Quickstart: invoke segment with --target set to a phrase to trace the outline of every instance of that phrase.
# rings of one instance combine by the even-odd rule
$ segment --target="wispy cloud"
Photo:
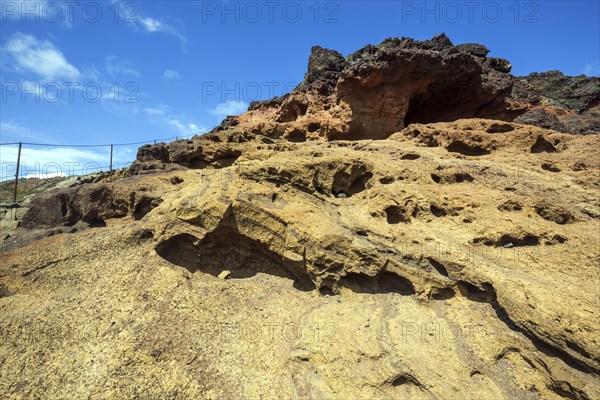
[[[182,136],[190,136],[199,134],[205,132],[207,128],[199,127],[193,123],[183,123],[176,119],[168,119],[166,122],[171,126],[175,128],[178,134]]]
[[[140,26],[147,32],[152,33],[164,33],[172,35],[179,39],[182,44],[187,43],[187,39],[180,31],[180,30],[172,25],[166,23],[161,20],[149,17],[143,17],[139,19]]]
[[[48,140],[48,137],[45,135],[35,131],[14,121],[7,122],[0,122],[0,136],[2,136],[2,142],[11,141],[27,141],[44,142]]]
[[[166,111],[167,111],[168,107],[167,105],[158,105],[154,107],[150,107],[142,108],[143,112],[149,115],[165,115]]]
[[[181,77],[180,73],[174,70],[168,69],[164,71],[163,76],[166,79],[173,80],[178,79]]]
[[[164,24],[157,20],[149,17],[145,18],[139,19],[143,27],[149,32],[160,32],[165,30],[166,28]]]
[[[143,15],[138,11],[136,9],[136,18],[131,21],[136,23],[129,25],[135,28],[134,29],[149,33],[163,33],[171,35],[177,38],[180,42],[185,51],[184,45],[187,43],[187,39],[183,33],[183,25],[180,21],[176,21],[180,27],[176,27],[173,23],[167,23],[164,18],[155,18]],[[116,7],[118,7],[123,15],[128,15],[131,11],[125,2],[125,4],[118,0],[112,0],[111,4]]]
[[[235,101],[231,100],[220,104],[215,107],[215,108],[210,110],[211,113],[221,118],[223,118],[229,115],[236,115],[246,111],[248,107],[248,103],[241,101]]]
[[[63,54],[54,44],[47,40],[39,40],[34,36],[16,32],[0,50],[1,54],[10,60],[9,67],[18,72],[25,73],[27,72],[35,74],[39,78],[49,81],[57,79],[64,79],[72,81],[76,81],[80,76],[80,72],[76,67],[69,63]]]
[[[122,75],[128,75],[134,77],[140,77],[140,73],[136,70],[131,62],[123,60],[120,60],[117,56],[111,55],[106,57],[105,63],[106,69],[111,76],[114,77]]]
[[[584,74],[591,77],[592,76],[596,76],[596,77],[600,76],[600,61],[596,61],[594,62],[586,63],[584,67]]]

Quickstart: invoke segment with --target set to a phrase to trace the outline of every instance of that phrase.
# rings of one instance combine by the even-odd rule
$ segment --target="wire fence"
[[[38,143],[20,142],[4,143],[0,143],[0,146],[19,145],[37,146],[50,147],[94,147],[127,146],[149,144],[176,140],[181,139],[185,139],[190,138],[195,135],[188,135],[186,136],[178,136],[167,138],[158,139],[154,139],[146,141],[127,143],[98,144],[44,144]]]
[[[67,177],[75,179],[80,176],[84,176],[96,173],[110,172],[130,166],[135,160],[122,161],[115,159],[115,150],[121,148],[184,139],[188,139],[195,135],[187,135],[136,142],[124,143],[90,144],[58,144],[23,142],[0,143],[0,160],[2,167],[0,175],[0,182],[14,180],[13,197],[13,202],[16,202],[19,182],[29,178],[38,178],[42,179],[54,177]],[[67,161],[55,159],[49,160],[47,153],[44,157],[30,153],[28,159],[22,159],[28,148],[50,148],[79,149],[84,148],[105,149],[107,154],[102,154],[98,151],[76,154],[77,161]],[[1,151],[9,146],[18,146],[16,154],[11,154],[15,161],[6,162],[6,151]],[[87,155],[95,160],[82,163]],[[100,160],[107,159],[104,163]],[[54,157],[50,153],[50,158]],[[40,157],[43,159],[40,163]]]

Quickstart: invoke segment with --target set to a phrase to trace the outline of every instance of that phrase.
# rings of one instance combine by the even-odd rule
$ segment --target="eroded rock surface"
[[[304,82],[289,95],[252,104],[246,114],[228,118],[209,135],[140,147],[136,161],[128,170],[96,178],[94,182],[40,193],[18,211],[3,210],[2,258],[0,266],[0,391],[6,398],[261,398],[588,399],[600,399],[600,302],[598,276],[600,217],[600,136],[565,133],[594,133],[598,100],[597,78],[565,77],[554,72],[515,79],[506,60],[487,57],[488,48],[475,44],[454,45],[442,34],[423,43],[402,37],[364,48],[345,58],[335,51],[314,47]]]
[[[315,46],[309,58],[308,71],[302,83],[288,95],[263,102],[254,102],[245,114],[227,119],[213,133],[228,132],[232,135],[258,134],[273,138],[287,138],[293,141],[329,140],[383,139],[413,123],[428,123],[475,117],[514,121],[575,134],[600,133],[600,78],[583,76],[569,77],[557,71],[537,73],[524,77],[515,77],[510,74],[511,66],[508,60],[486,56],[489,51],[485,46],[477,44],[462,44],[456,46],[442,33],[429,40],[417,41],[406,37],[389,39],[376,46],[369,45],[345,57],[335,51]]]
[[[101,217],[107,227],[45,238],[5,254],[0,271],[2,331],[0,390],[9,396],[74,397],[88,393],[128,397],[145,394],[161,397],[280,398],[565,398],[592,399],[600,396],[598,339],[597,234],[600,220],[598,136],[575,136],[518,124],[472,118],[451,123],[414,124],[384,140],[263,144],[259,141],[226,144],[225,159],[236,149],[240,155],[229,165],[217,168],[192,168],[139,176],[38,195],[24,219],[24,224],[62,225]],[[198,156],[214,157],[209,139]]]

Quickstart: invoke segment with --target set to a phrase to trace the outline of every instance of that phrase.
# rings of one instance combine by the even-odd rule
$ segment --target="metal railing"
[[[25,142],[0,143],[0,146],[18,146],[17,159],[13,192],[13,203],[16,203],[17,197],[19,177],[21,166],[21,157],[22,151],[25,146],[36,147],[51,147],[74,148],[105,148],[110,149],[110,153],[108,167],[110,173],[113,173],[113,160],[114,150],[116,147],[135,146],[162,142],[166,142],[181,139],[187,139],[195,135],[190,135],[186,136],[179,136],[167,138],[153,139],[146,141],[126,143],[98,144],[48,144]],[[131,164],[131,162],[121,163],[123,165]]]

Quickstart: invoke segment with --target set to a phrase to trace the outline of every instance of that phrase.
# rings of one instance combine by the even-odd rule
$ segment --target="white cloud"
[[[175,80],[173,79],[178,79],[181,77],[180,73],[174,70],[172,70],[168,69],[164,71],[163,76],[166,79]]]
[[[183,24],[178,20],[173,20],[182,27],[178,28],[173,25],[166,22],[162,19],[158,19],[141,15],[139,10],[135,9],[135,17],[127,18],[127,22],[130,22],[129,26],[136,31],[142,31],[150,33],[164,33],[172,35],[181,41],[181,47],[185,52],[185,45],[187,42],[187,38],[182,34],[183,28]],[[110,0],[113,7],[118,7],[121,14],[125,16],[131,15],[131,4],[122,2],[118,0]]]
[[[30,146],[23,145],[21,157],[21,165],[20,176],[25,178],[32,177],[42,178],[56,176],[86,175],[92,173],[109,170],[110,158],[110,147],[87,149],[83,148]],[[14,178],[18,150],[18,146],[2,146],[0,162],[0,181]],[[115,147],[113,157],[113,169],[119,169],[129,166],[134,159],[138,146],[128,147]]]
[[[139,77],[140,75],[138,71],[134,68],[132,63],[128,61],[120,60],[115,56],[107,56],[105,65],[107,70],[112,77],[114,77],[117,75],[127,75],[135,77]]]
[[[46,40],[39,40],[32,35],[28,35],[18,32],[12,36],[8,42],[1,50],[2,54],[12,59],[14,65],[14,69],[20,72],[30,72],[48,81],[60,78],[72,81],[76,81],[80,77],[80,72],[76,67],[69,63],[61,51],[50,42]]]
[[[584,67],[584,74],[590,77],[592,76],[596,76],[596,77],[600,76],[600,61],[590,63],[586,63]]]
[[[174,119],[168,119],[166,122],[177,130],[177,133],[182,136],[191,136],[196,135],[202,133],[206,131],[206,129],[202,127],[198,127],[195,123],[183,123],[178,120]]]
[[[101,170],[107,171],[109,162],[109,155],[108,151],[95,151],[75,148],[57,147],[29,147],[24,145],[22,150],[21,159],[21,167],[20,176],[29,177],[61,176],[87,174]],[[0,174],[0,180],[14,179],[18,148],[13,146],[2,149],[2,158]],[[118,165],[114,163],[115,167]]]
[[[57,177],[64,177],[68,176],[66,172],[58,169],[53,172],[50,172],[44,173],[40,171],[38,172],[29,173],[26,175],[22,177],[26,179],[30,178],[47,179]]]
[[[166,111],[167,111],[168,107],[167,105],[157,105],[159,106],[151,107],[147,107],[142,109],[142,111],[149,115],[165,115]]]
[[[0,122],[0,135],[4,139],[1,141],[5,142],[8,140],[3,140],[7,137],[12,138],[8,141],[32,141],[43,142],[47,140],[46,135],[41,134],[27,127],[21,125],[15,122],[11,121],[12,122]]]
[[[214,109],[210,110],[211,113],[219,117],[223,118],[229,115],[236,115],[242,113],[246,111],[248,107],[248,103],[241,101],[235,101],[231,100],[220,104],[215,107]]]
[[[173,26],[163,22],[160,20],[149,17],[144,17],[139,19],[140,26],[146,31],[150,33],[165,33],[170,34],[176,37],[183,43],[187,43],[186,37],[181,34],[178,29]]]
[[[140,21],[141,22],[143,27],[149,32],[159,32],[166,28],[165,27],[160,21],[147,17],[149,18],[141,18]]]

